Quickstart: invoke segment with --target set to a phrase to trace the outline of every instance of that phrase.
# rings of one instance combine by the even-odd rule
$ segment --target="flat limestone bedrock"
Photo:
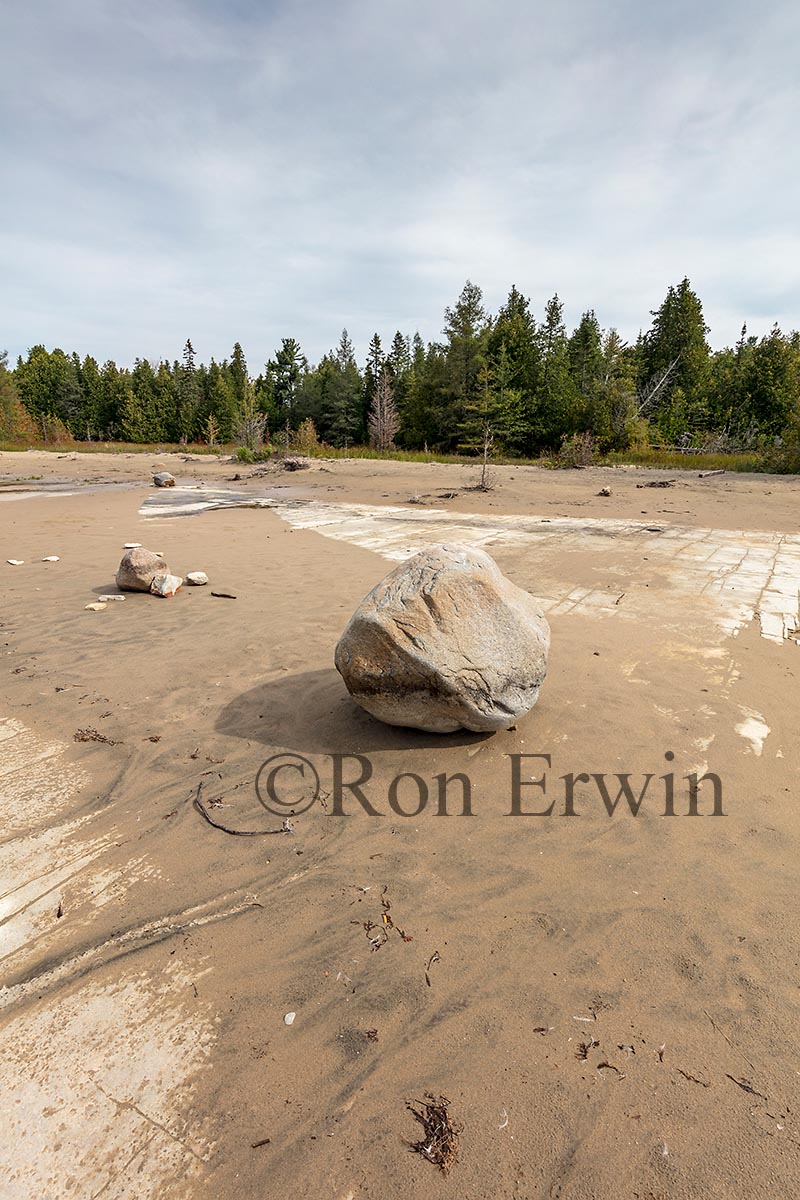
[[[369,713],[388,724],[415,728],[434,733],[447,733],[462,729],[480,732],[509,728],[535,705],[546,674],[551,632],[538,600],[505,578],[491,557],[480,549],[450,542],[425,549],[390,572],[360,603],[336,646],[334,660],[352,698]]]

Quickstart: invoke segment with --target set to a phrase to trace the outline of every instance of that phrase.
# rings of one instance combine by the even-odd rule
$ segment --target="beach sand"
[[[800,701],[800,479],[664,472],[627,468],[558,472],[502,466],[490,493],[474,491],[475,467],[369,461],[317,461],[306,472],[260,471],[207,456],[0,454],[0,957],[1,1197],[329,1197],[333,1200],[448,1197],[668,1200],[794,1196],[800,1165],[798,1106],[798,716]],[[511,580],[543,600],[553,632],[550,670],[538,705],[514,730],[438,737],[379,725],[352,703],[332,665],[333,648],[357,602],[400,559],[422,545],[452,539],[484,546]],[[126,541],[162,552],[173,572],[206,571],[211,583],[165,600],[135,593],[97,613],[84,606],[109,592]],[[445,1094],[461,1132],[457,1160],[447,1177],[408,1146],[422,1135],[405,1102]],[[281,774],[300,794],[316,769],[321,800],[290,818],[291,833],[258,802],[253,781],[266,759],[301,755],[306,773]],[[391,780],[413,771],[431,795],[417,816],[401,816],[388,803]],[[636,792],[652,777],[636,818],[623,799],[610,816],[594,773],[616,798],[615,773],[627,773]],[[450,785],[448,816],[437,816],[437,775],[469,777],[473,815],[461,815],[461,788]],[[719,775],[724,816],[712,816],[712,784],[701,784],[697,816],[687,816],[690,773]],[[347,790],[336,813],[334,755],[347,782],[372,769],[363,789],[374,816]],[[525,782],[522,805],[551,815],[512,815],[514,755]],[[207,815],[229,828],[278,832],[238,838],[213,828],[193,804],[199,785]],[[152,470],[173,472],[177,488],[154,491]],[[420,787],[406,779],[398,801],[413,811]],[[675,816],[665,816],[665,775],[673,773]],[[567,774],[575,780],[573,815],[565,815]]]

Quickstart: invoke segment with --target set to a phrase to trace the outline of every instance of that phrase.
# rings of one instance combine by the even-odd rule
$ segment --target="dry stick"
[[[201,797],[203,782],[198,785],[197,792],[193,803],[195,808],[212,827],[232,836],[262,836],[275,834],[292,833],[291,829],[286,821],[280,829],[251,831],[234,830],[213,820],[202,802]]]

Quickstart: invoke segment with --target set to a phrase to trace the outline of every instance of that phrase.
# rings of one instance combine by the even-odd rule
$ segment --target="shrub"
[[[562,468],[581,468],[593,465],[598,461],[599,449],[597,440],[590,432],[580,432],[572,435],[563,441],[556,460],[556,465]]]

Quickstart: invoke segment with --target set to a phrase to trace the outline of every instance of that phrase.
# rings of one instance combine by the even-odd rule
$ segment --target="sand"
[[[800,663],[800,479],[599,468],[571,473],[500,467],[493,492],[470,491],[474,468],[340,460],[292,474],[182,456],[0,454],[0,876],[2,1197],[382,1197],[557,1197],[568,1200],[794,1196],[800,1167],[797,896]],[[513,581],[543,599],[554,634],[550,670],[539,704],[513,731],[441,737],[383,727],[353,706],[332,666],[333,647],[355,605],[396,561],[433,540],[483,544]],[[307,774],[278,777],[300,796],[314,766],[323,801],[290,818],[291,833],[236,838],[211,827],[192,803],[198,791],[211,819],[236,830],[282,829],[258,802],[253,782],[263,762],[277,755],[303,755]],[[207,571],[211,584],[164,599],[135,594],[96,613],[84,606],[110,592],[125,541],[162,551],[174,572]],[[446,1177],[407,1145],[421,1135],[405,1101],[443,1093],[462,1128],[457,1162]],[[333,754],[368,758],[367,811],[349,791],[335,797]],[[389,806],[390,781],[405,771],[419,775],[431,797],[421,813],[404,817]],[[566,775],[602,774],[612,803],[626,772],[636,793],[653,776],[636,818],[623,799],[611,815],[593,778],[566,783]],[[436,816],[439,774],[469,776],[473,816],[460,816],[460,788],[448,791],[450,815]],[[708,781],[690,818],[686,774],[719,775],[724,816],[715,816]],[[524,783],[547,772],[547,788],[523,787],[519,806],[551,816],[512,815],[514,755],[550,755],[516,761]],[[398,787],[399,806],[413,812],[420,787],[410,779]],[[176,489],[154,491],[150,472],[161,467],[176,475]],[[665,816],[665,775],[674,774],[674,817]],[[364,765],[347,756],[340,769],[352,781]],[[674,477],[669,489],[636,486]],[[108,740],[75,741],[80,729]]]

